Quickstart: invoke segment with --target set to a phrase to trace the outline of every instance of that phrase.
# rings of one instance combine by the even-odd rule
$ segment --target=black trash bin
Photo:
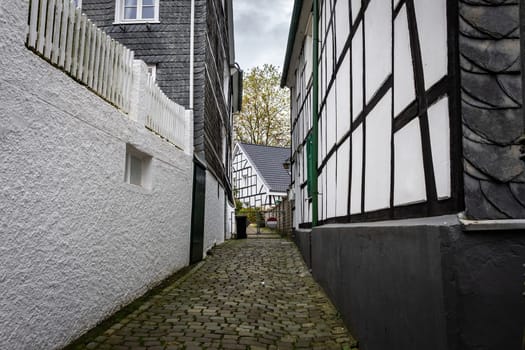
[[[247,226],[247,216],[235,216],[236,221],[237,233],[237,239],[245,239],[247,238],[247,234],[246,230]]]

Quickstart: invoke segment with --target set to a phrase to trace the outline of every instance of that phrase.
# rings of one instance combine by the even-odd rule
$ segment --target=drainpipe
[[[318,53],[318,31],[319,15],[318,0],[313,0],[313,66],[312,107],[312,152],[312,187],[313,191],[312,196],[312,226],[314,227],[318,225],[318,199],[319,195],[318,190],[318,113],[318,91],[319,75],[318,66],[319,62]]]
[[[195,0],[191,0],[190,29],[190,63],[189,92],[189,109],[193,111],[194,105],[194,46],[195,24]]]
[[[518,139],[518,143],[521,145],[520,150],[520,156],[521,160],[525,162],[525,113],[524,111],[525,107],[523,106],[525,102],[525,48],[525,39],[523,35],[521,35],[520,40],[521,62],[521,83],[522,87],[521,90],[522,98],[522,102],[521,106],[522,110],[521,112],[523,116],[523,135]],[[520,30],[521,34],[525,33],[525,3],[522,1],[520,1],[519,9],[520,13]],[[525,332],[524,334],[524,343],[525,341]]]

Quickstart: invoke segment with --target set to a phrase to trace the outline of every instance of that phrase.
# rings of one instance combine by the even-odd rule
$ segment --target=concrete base
[[[293,239],[300,251],[302,255],[305,262],[310,269],[311,267],[311,258],[310,251],[311,243],[310,245],[311,234],[311,230],[294,230],[293,235]]]
[[[443,217],[362,224],[338,225],[327,225],[308,231],[295,231],[295,240],[315,278],[323,287],[341,313],[348,326],[359,341],[361,350],[404,349],[446,350],[453,349],[518,349],[522,347],[523,328],[525,324],[525,299],[523,295],[523,264],[525,260],[525,230],[506,231],[464,232],[455,215]]]

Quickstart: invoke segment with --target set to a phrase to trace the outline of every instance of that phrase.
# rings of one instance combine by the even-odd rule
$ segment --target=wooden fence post
[[[148,75],[146,64],[141,60],[133,60],[132,81],[130,88],[130,103],[129,114],[130,118],[146,126],[146,119],[149,107],[149,101],[144,101],[150,98],[146,91]]]

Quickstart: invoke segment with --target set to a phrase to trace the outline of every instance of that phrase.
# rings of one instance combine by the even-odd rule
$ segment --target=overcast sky
[[[279,66],[281,71],[283,66],[293,5],[293,0],[233,0],[235,38],[236,60],[245,71],[251,68],[268,63]]]

